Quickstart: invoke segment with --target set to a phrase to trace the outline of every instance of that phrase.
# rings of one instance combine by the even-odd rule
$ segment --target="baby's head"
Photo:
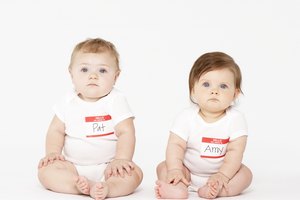
[[[94,39],[88,39],[76,45],[71,56],[71,62],[70,60],[69,70],[72,80],[74,86],[77,93],[80,98],[86,101],[96,101],[110,93],[118,77],[120,72],[119,63],[119,55],[114,45],[109,42],[99,38]]]
[[[115,45],[110,42],[100,38],[97,38],[93,39],[88,39],[84,41],[77,44],[73,50],[71,57],[70,66],[69,64],[69,69],[71,68],[74,61],[74,60],[78,54],[79,53],[94,53],[98,54],[103,53],[109,53],[115,60],[115,64],[118,70],[120,70],[119,65],[119,54],[117,51]]]
[[[189,77],[189,89],[191,101],[198,104],[198,102],[195,102],[194,95],[200,92],[205,93],[205,91],[212,93],[214,89],[215,91],[220,93],[229,91],[233,92],[233,100],[236,98],[237,94],[242,93],[241,87],[242,77],[241,72],[239,66],[235,62],[232,57],[222,52],[209,52],[211,53],[206,53],[199,57],[195,62],[190,72]],[[230,82],[223,84],[222,82],[224,77],[225,81]],[[211,72],[217,72],[217,75],[213,74],[210,77]],[[229,96],[224,96],[230,98],[231,98],[230,94]],[[204,78],[206,80],[201,80]],[[212,82],[209,80],[212,79]],[[201,96],[197,95],[201,98]]]

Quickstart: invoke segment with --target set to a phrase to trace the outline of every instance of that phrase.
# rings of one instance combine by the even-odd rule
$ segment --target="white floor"
[[[34,199],[55,200],[64,200],[68,199],[73,200],[86,200],[91,199],[87,196],[71,195],[56,193],[46,190],[39,184],[36,175],[36,161],[37,154],[28,148],[24,148],[23,151],[22,157],[16,156],[19,154],[20,148],[16,151],[7,154],[3,153],[9,149],[0,148],[2,156],[1,154],[1,170],[0,175],[1,179],[0,184],[0,200]],[[299,180],[300,174],[294,170],[295,171],[286,171],[286,173],[282,173],[276,167],[272,168],[268,171],[258,168],[257,170],[254,166],[254,177],[252,185],[242,194],[236,197],[224,198],[217,198],[220,199],[252,199],[258,200],[261,199],[266,200],[270,199],[274,200],[285,199],[293,200],[300,199]],[[154,170],[144,167],[144,179],[140,187],[132,195],[114,199],[155,199],[153,187],[154,188],[155,177]],[[195,193],[190,193],[190,199],[199,199]]]
[[[238,196],[234,197],[226,198],[217,198],[220,199],[236,199],[240,200],[247,199],[256,199],[254,200],[264,199],[262,200],[270,199],[274,200],[285,199],[293,200],[300,199],[299,185],[295,184],[295,180],[290,178],[283,180],[278,179],[260,180],[255,180],[251,187],[242,194]],[[73,195],[61,194],[48,191],[41,187],[38,182],[33,181],[25,183],[26,182],[14,177],[13,181],[1,187],[0,199],[5,200],[27,199],[60,200],[70,199],[71,200],[78,200],[91,199],[86,196]],[[114,199],[155,199],[153,191],[153,185],[149,182],[144,182],[135,192],[134,194],[128,196]],[[194,193],[190,193],[189,199],[201,199]]]

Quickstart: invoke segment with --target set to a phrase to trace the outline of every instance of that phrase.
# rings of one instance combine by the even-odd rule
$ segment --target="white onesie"
[[[184,165],[190,170],[191,174],[192,183],[194,187],[198,188],[204,185],[210,176],[218,171],[222,164],[226,153],[226,149],[228,142],[244,135],[248,135],[247,124],[243,114],[235,109],[231,108],[226,110],[226,115],[219,120],[213,123],[206,123],[199,114],[199,107],[195,106],[192,106],[183,110],[175,119],[170,131],[180,137],[187,142],[187,147],[184,158]]]
[[[108,95],[95,102],[88,102],[81,100],[75,92],[67,94],[59,103],[54,106],[54,110],[56,115],[61,121],[65,123],[65,131],[66,135],[65,137],[64,152],[65,158],[76,166],[98,165],[105,164],[111,161],[115,155],[117,138],[115,134],[114,127],[120,122],[128,118],[133,117],[132,113],[125,97],[121,92],[114,88]]]

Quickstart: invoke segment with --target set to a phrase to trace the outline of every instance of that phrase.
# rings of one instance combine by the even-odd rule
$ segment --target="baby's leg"
[[[188,197],[187,186],[182,183],[181,182],[176,185],[169,184],[163,181],[159,180],[156,182],[155,192],[156,198],[161,199],[187,199]]]
[[[83,194],[89,195],[90,193],[90,189],[91,185],[94,185],[95,183],[88,180],[86,177],[82,176],[78,176],[78,178],[76,182],[77,189]]]
[[[251,183],[252,179],[252,173],[250,169],[244,165],[241,166],[241,167],[234,177],[229,181],[228,186],[228,191],[227,191],[223,188],[218,195],[219,196],[234,196],[239,194],[245,190]]]
[[[220,191],[218,184],[212,185],[207,185],[207,184],[202,187],[198,189],[198,193],[199,197],[205,198],[207,199],[211,199],[216,198]]]
[[[90,196],[96,200],[102,200],[106,198],[108,194],[109,190],[109,188],[107,184],[102,182],[100,183],[95,183],[91,188],[90,192]]]
[[[128,195],[134,192],[134,191],[140,184],[143,178],[143,174],[141,170],[138,166],[135,165],[134,169],[132,172],[131,176],[130,176],[126,174],[124,178],[123,178],[119,176],[112,176],[108,178],[105,182],[99,183],[94,184],[91,188],[90,195],[97,200],[101,200],[107,197],[118,197]]]
[[[158,181],[156,181],[155,193],[156,197],[156,198],[163,199],[184,199],[188,198],[188,193],[187,186],[181,182],[176,185],[173,185],[166,182],[167,178],[167,168],[165,162],[161,162],[157,167],[157,171]],[[186,176],[189,181],[190,179],[190,175],[188,169],[185,169],[187,168],[183,166],[185,175]]]
[[[46,188],[55,192],[65,193],[76,194],[81,194],[81,193],[77,188],[76,183],[78,176],[77,171],[74,165],[71,163],[67,161],[56,160],[55,162],[39,169],[38,173],[38,177],[42,185]]]

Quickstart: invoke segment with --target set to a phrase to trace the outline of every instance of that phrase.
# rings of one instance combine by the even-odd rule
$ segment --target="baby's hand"
[[[186,186],[190,185],[190,183],[185,177],[181,169],[171,169],[173,170],[169,170],[167,174],[167,182],[174,185],[178,184],[179,182],[183,182]]]
[[[106,179],[110,177],[111,176],[116,176],[120,175],[123,179],[125,177],[125,173],[127,173],[130,177],[132,174],[131,172],[134,168],[134,163],[131,161],[123,159],[116,159],[112,161],[108,164],[108,165],[105,171],[105,175]]]
[[[219,172],[213,175],[208,179],[207,184],[208,186],[217,190],[221,190],[223,186],[225,190],[228,191],[228,186],[229,178],[227,177],[223,174]]]
[[[64,161],[65,159],[63,155],[56,153],[51,153],[45,156],[45,157],[41,159],[39,163],[38,168],[41,168],[47,166],[49,164],[53,163],[55,159],[56,160],[60,160]]]

